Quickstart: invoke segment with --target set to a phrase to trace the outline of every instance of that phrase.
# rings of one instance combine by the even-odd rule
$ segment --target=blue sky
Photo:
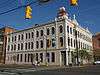
[[[12,26],[14,28],[18,29],[22,29],[30,27],[35,24],[47,23],[48,21],[55,20],[53,19],[57,16],[57,12],[60,7],[64,6],[70,17],[72,17],[73,14],[76,14],[76,18],[81,26],[86,27],[88,27],[91,32],[93,33],[100,32],[100,0],[78,0],[78,5],[79,6],[75,7],[70,6],[69,0],[52,0],[51,2],[44,4],[40,5],[37,3],[35,3],[31,5],[32,9],[32,19],[27,20],[23,17],[25,17],[25,8],[21,8],[5,14],[0,15],[0,27],[3,27],[5,25]],[[35,1],[37,0],[0,0],[0,13],[4,12],[17,7],[22,5],[27,4],[27,2]]]

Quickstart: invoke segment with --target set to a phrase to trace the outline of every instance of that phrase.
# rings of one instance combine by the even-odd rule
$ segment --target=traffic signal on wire
[[[32,8],[28,5],[27,7],[26,5],[25,15],[25,19],[31,19],[32,17]]]
[[[77,1],[79,0],[70,0],[70,5],[72,6],[76,6],[77,5]]]

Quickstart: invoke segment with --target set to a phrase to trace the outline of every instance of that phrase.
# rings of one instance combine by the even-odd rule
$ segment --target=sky
[[[70,6],[70,4],[69,0],[52,0],[49,2],[44,4],[40,4],[39,5],[38,0],[0,0],[0,28],[4,26],[10,26],[14,28],[19,30],[31,27],[36,24],[43,24],[51,21],[54,20],[54,19],[57,15],[57,13],[60,7],[64,6],[65,7],[67,12],[69,15],[69,17],[73,18],[74,13],[76,16],[76,18],[80,25],[85,28],[88,27],[89,30],[94,34],[98,32],[100,32],[100,0],[78,0],[78,6]],[[32,11],[32,19],[25,19],[25,9],[24,7],[7,13],[3,14],[2,13],[18,7],[19,6],[26,5],[28,3],[32,3],[30,2],[34,1],[36,2],[31,5]]]

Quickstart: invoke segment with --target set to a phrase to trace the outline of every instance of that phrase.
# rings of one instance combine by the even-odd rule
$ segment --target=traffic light
[[[31,19],[32,17],[32,10],[30,6],[28,6],[30,5],[26,6],[25,15],[26,20],[27,19]]]
[[[77,0],[70,0],[70,5],[72,6],[76,6],[77,4]]]

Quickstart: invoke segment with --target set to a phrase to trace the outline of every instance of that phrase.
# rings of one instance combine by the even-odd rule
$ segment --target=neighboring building
[[[97,34],[93,36],[93,47],[94,59],[95,61],[100,60],[100,32],[98,33]]]
[[[88,52],[92,53],[91,48],[92,50],[92,36],[91,32],[87,29],[82,28],[77,22],[74,15],[74,19],[72,20],[68,18],[68,15],[63,7],[61,8],[60,9],[57,18],[55,18],[55,21],[40,25],[36,24],[36,25],[30,28],[14,32],[10,34],[8,34],[7,39],[6,57],[6,64],[30,64],[35,61],[41,61],[41,65],[47,65],[45,64],[52,65],[68,65],[70,63],[76,63],[75,59],[73,59],[73,53],[76,48],[76,41],[75,34],[75,30],[77,30],[77,36],[78,48],[81,49],[87,49],[88,51]]]
[[[13,32],[15,30],[13,28],[9,27],[2,27],[4,28],[0,28],[0,63],[5,63],[5,56],[6,46],[7,38],[7,34]]]

